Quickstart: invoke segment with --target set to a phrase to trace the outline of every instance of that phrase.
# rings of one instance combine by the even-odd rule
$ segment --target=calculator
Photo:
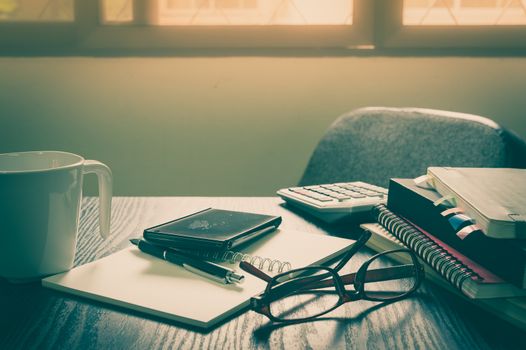
[[[388,191],[384,188],[363,182],[351,182],[339,183],[316,185],[286,188],[278,190],[277,194],[289,204],[298,208],[326,222],[331,223],[347,218],[358,217],[363,217],[374,205],[386,203]]]

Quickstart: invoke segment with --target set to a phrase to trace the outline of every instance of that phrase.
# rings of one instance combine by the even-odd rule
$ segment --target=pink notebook
[[[507,283],[506,281],[491,272],[476,262],[472,260],[455,249],[442,241],[408,220],[404,218],[405,220],[409,222],[417,229],[423,234],[440,246],[451,255],[464,265],[471,270],[476,273],[479,278],[474,277],[473,275],[472,279],[476,279],[477,283],[492,284],[500,284]]]

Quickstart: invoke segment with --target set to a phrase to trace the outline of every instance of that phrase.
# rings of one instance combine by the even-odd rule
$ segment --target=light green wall
[[[526,58],[396,57],[305,57],[137,58],[6,58],[0,58],[0,152],[41,149],[67,150],[107,163],[114,171],[116,195],[272,195],[275,189],[296,184],[314,147],[328,125],[339,115],[351,109],[364,106],[414,106],[452,110],[486,115],[526,138]],[[88,193],[93,193],[94,181],[88,182]]]

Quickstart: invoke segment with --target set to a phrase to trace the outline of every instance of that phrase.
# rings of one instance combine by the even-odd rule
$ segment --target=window
[[[342,48],[370,46],[373,39],[371,2],[362,0],[173,0],[102,0],[98,11],[99,15],[97,21],[102,24],[92,28],[82,45],[86,47],[99,48],[117,48],[136,49],[144,48],[164,50],[168,49],[205,48]]]
[[[5,52],[10,53],[9,49],[22,50],[32,50],[45,48],[50,49],[61,46],[74,44],[76,37],[75,29],[76,25],[75,10],[75,0],[0,0],[0,52]]]
[[[351,25],[353,17],[353,0],[297,0],[166,0],[148,1],[140,3],[129,0],[103,0],[104,11],[103,22],[113,24],[131,22],[133,18],[133,7],[141,7],[139,12],[148,13],[146,17],[149,24],[162,25]]]
[[[72,22],[74,19],[74,0],[0,0],[0,21],[7,22]]]
[[[104,0],[100,5],[100,16],[101,22],[108,25],[117,24],[125,24],[133,22],[133,5],[131,0]]]
[[[385,12],[389,14],[383,18],[383,30],[381,34],[382,47],[393,48],[444,48],[465,49],[496,48],[526,48],[526,0],[394,0],[385,2]]]
[[[74,52],[97,50],[101,52],[125,50],[157,53],[161,50],[204,49],[305,48],[346,50],[351,49],[448,48],[526,48],[526,0],[142,0],[0,0],[0,47],[22,50],[62,50]]]
[[[404,0],[403,25],[454,25],[458,26],[473,25],[526,25],[526,1],[516,0]]]

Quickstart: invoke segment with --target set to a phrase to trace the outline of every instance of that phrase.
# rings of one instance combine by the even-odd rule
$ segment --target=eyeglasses
[[[357,272],[340,276],[338,273],[359,249],[363,247],[372,234],[366,230],[341,259],[334,268],[319,266],[305,267],[284,272],[272,277],[247,262],[241,262],[240,267],[245,271],[267,282],[267,286],[264,292],[258,296],[251,298],[250,304],[252,310],[266,316],[274,322],[291,322],[308,321],[325,314],[348,302],[359,300],[364,300],[390,302],[396,301],[406,297],[418,289],[423,278],[423,267],[413,252],[407,249],[400,249],[383,252],[372,257],[360,266]],[[344,286],[354,284],[354,290],[346,290]]]

